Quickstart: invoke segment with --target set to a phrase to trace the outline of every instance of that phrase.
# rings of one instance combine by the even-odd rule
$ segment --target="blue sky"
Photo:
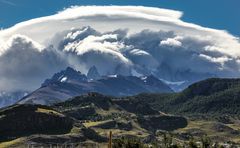
[[[0,27],[5,28],[9,27],[19,22],[33,18],[49,15],[53,14],[61,10],[65,7],[68,7],[72,5],[136,5],[151,6],[170,9],[179,10],[184,12],[183,20],[189,22],[201,25],[207,27],[226,30],[235,35],[240,37],[240,16],[239,18],[240,10],[239,11],[240,4],[240,0],[130,0],[80,0],[24,0],[0,0]]]

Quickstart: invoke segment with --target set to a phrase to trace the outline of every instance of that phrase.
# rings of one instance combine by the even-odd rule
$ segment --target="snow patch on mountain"
[[[66,82],[67,81],[67,77],[63,77],[60,82]]]

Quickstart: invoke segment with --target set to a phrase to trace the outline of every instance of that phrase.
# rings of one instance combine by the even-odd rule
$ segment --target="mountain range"
[[[152,75],[139,77],[133,76],[111,75],[104,76],[100,76],[97,71],[96,67],[92,67],[89,71],[87,76],[78,71],[77,71],[70,67],[65,68],[67,69],[53,75],[52,78],[48,79],[42,84],[40,88],[34,91],[21,99],[18,103],[23,104],[28,103],[33,104],[37,104],[50,105],[59,102],[64,101],[72,97],[77,96],[91,92],[97,92],[106,95],[116,96],[116,97],[136,95],[140,93],[168,93],[174,91],[166,84]]]

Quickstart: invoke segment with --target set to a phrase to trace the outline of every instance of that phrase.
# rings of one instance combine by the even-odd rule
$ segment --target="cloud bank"
[[[238,77],[240,65],[240,44],[239,39],[225,31],[208,28],[194,24],[185,22],[181,20],[182,12],[171,10],[150,7],[134,6],[75,6],[66,9],[54,15],[35,19],[20,23],[10,28],[6,29],[0,31],[0,91],[31,90],[37,88],[44,79],[67,66],[71,66],[85,73],[95,64],[101,75],[110,74],[135,75],[147,75],[152,74],[162,79],[169,81],[194,81],[205,78],[214,76],[225,77]]]

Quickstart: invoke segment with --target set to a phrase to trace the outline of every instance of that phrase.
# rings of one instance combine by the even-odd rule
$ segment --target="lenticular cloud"
[[[225,31],[202,27],[202,26],[181,21],[182,12],[157,8],[134,6],[76,6],[66,9],[54,15],[35,19],[20,23],[10,28],[6,29],[0,31],[0,91],[32,90],[40,86],[42,81],[56,72],[68,66],[73,67],[86,74],[90,67],[96,66],[100,74],[105,75],[110,74],[133,75],[154,75],[158,78],[173,82],[180,81],[187,81],[191,82],[210,77],[238,77],[240,65],[240,46],[239,39],[230,34]]]

